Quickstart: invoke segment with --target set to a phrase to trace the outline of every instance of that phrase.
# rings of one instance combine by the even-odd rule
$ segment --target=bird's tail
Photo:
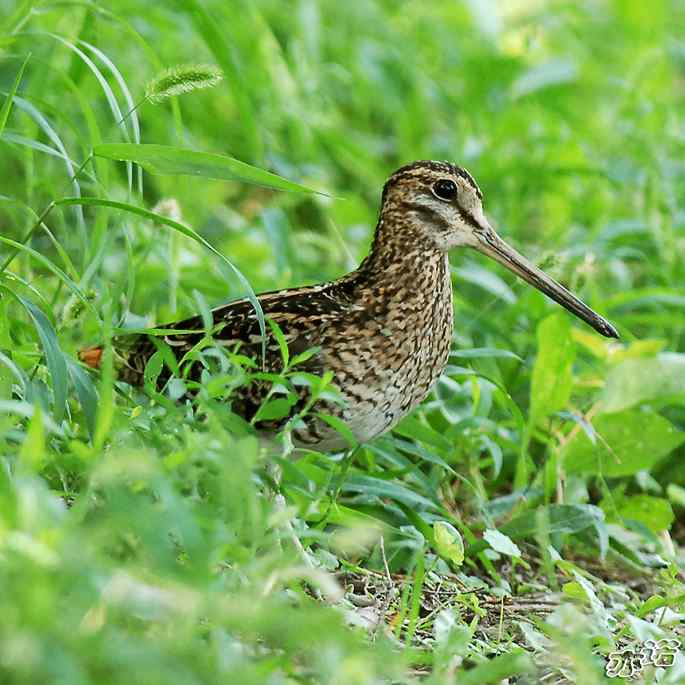
[[[113,362],[115,375],[117,379],[135,386],[143,385],[145,367],[149,359],[157,349],[147,336],[128,336],[128,340],[123,338],[116,338],[113,342]],[[93,345],[82,349],[77,353],[81,362],[92,369],[97,370],[101,369],[104,352],[104,345]]]
[[[78,354],[80,361],[92,369],[99,369],[101,364],[103,353],[103,346],[91,346],[80,350]]]

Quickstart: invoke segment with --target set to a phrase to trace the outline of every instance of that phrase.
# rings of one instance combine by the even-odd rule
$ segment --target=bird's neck
[[[451,313],[452,303],[452,293],[448,258],[446,253],[438,249],[422,236],[410,224],[399,225],[381,216],[375,234],[374,240],[369,254],[355,273],[357,282],[364,292],[364,299],[370,298],[378,300],[410,301],[418,306],[430,306],[438,300],[442,301]]]

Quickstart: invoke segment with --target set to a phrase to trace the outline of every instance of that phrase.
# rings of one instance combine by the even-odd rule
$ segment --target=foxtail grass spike
[[[164,71],[155,78],[147,83],[145,91],[145,99],[154,104],[158,104],[168,98],[197,90],[216,86],[223,78],[223,72],[215,65],[202,64],[177,65]]]

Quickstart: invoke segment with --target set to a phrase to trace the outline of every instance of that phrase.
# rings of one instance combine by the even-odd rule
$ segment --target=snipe
[[[419,161],[396,170],[384,185],[380,213],[371,250],[358,269],[330,283],[261,294],[259,299],[266,317],[272,319],[282,330],[293,355],[317,346],[321,350],[304,364],[304,370],[318,374],[330,369],[345,401],[343,406],[331,404],[319,409],[342,418],[360,442],[365,442],[387,431],[423,400],[447,364],[453,329],[452,287],[447,252],[456,247],[471,247],[496,260],[607,337],[619,337],[614,327],[561,285],[525,259],[499,237],[483,214],[481,190],[466,170],[446,162]],[[261,360],[262,342],[256,314],[248,300],[237,300],[213,310],[215,344],[240,348],[240,352]],[[119,341],[120,377],[133,384],[142,384],[144,367],[156,348],[149,337],[144,335]],[[347,446],[341,436],[321,420],[310,416],[293,432],[299,443],[333,451]],[[164,339],[179,359],[206,335],[202,318],[197,316],[165,326],[195,332],[166,335]],[[231,398],[233,410],[249,420],[254,417],[269,386],[255,383],[238,389]],[[280,372],[282,361],[278,346],[271,333],[266,346],[265,370]],[[101,347],[82,351],[82,360],[93,367],[99,365]],[[198,377],[201,365],[195,361],[190,375]],[[292,412],[300,411],[307,398],[303,396]],[[260,428],[278,428],[269,422]]]

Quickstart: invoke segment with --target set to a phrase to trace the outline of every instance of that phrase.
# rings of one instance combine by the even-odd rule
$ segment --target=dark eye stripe
[[[438,226],[444,231],[449,230],[450,226],[448,220],[437,210],[433,207],[428,206],[417,203],[406,202],[404,203],[405,207],[417,214],[420,219]]]
[[[465,210],[459,208],[459,214],[463,221],[477,231],[482,231],[482,228],[475,219],[472,214]]]

